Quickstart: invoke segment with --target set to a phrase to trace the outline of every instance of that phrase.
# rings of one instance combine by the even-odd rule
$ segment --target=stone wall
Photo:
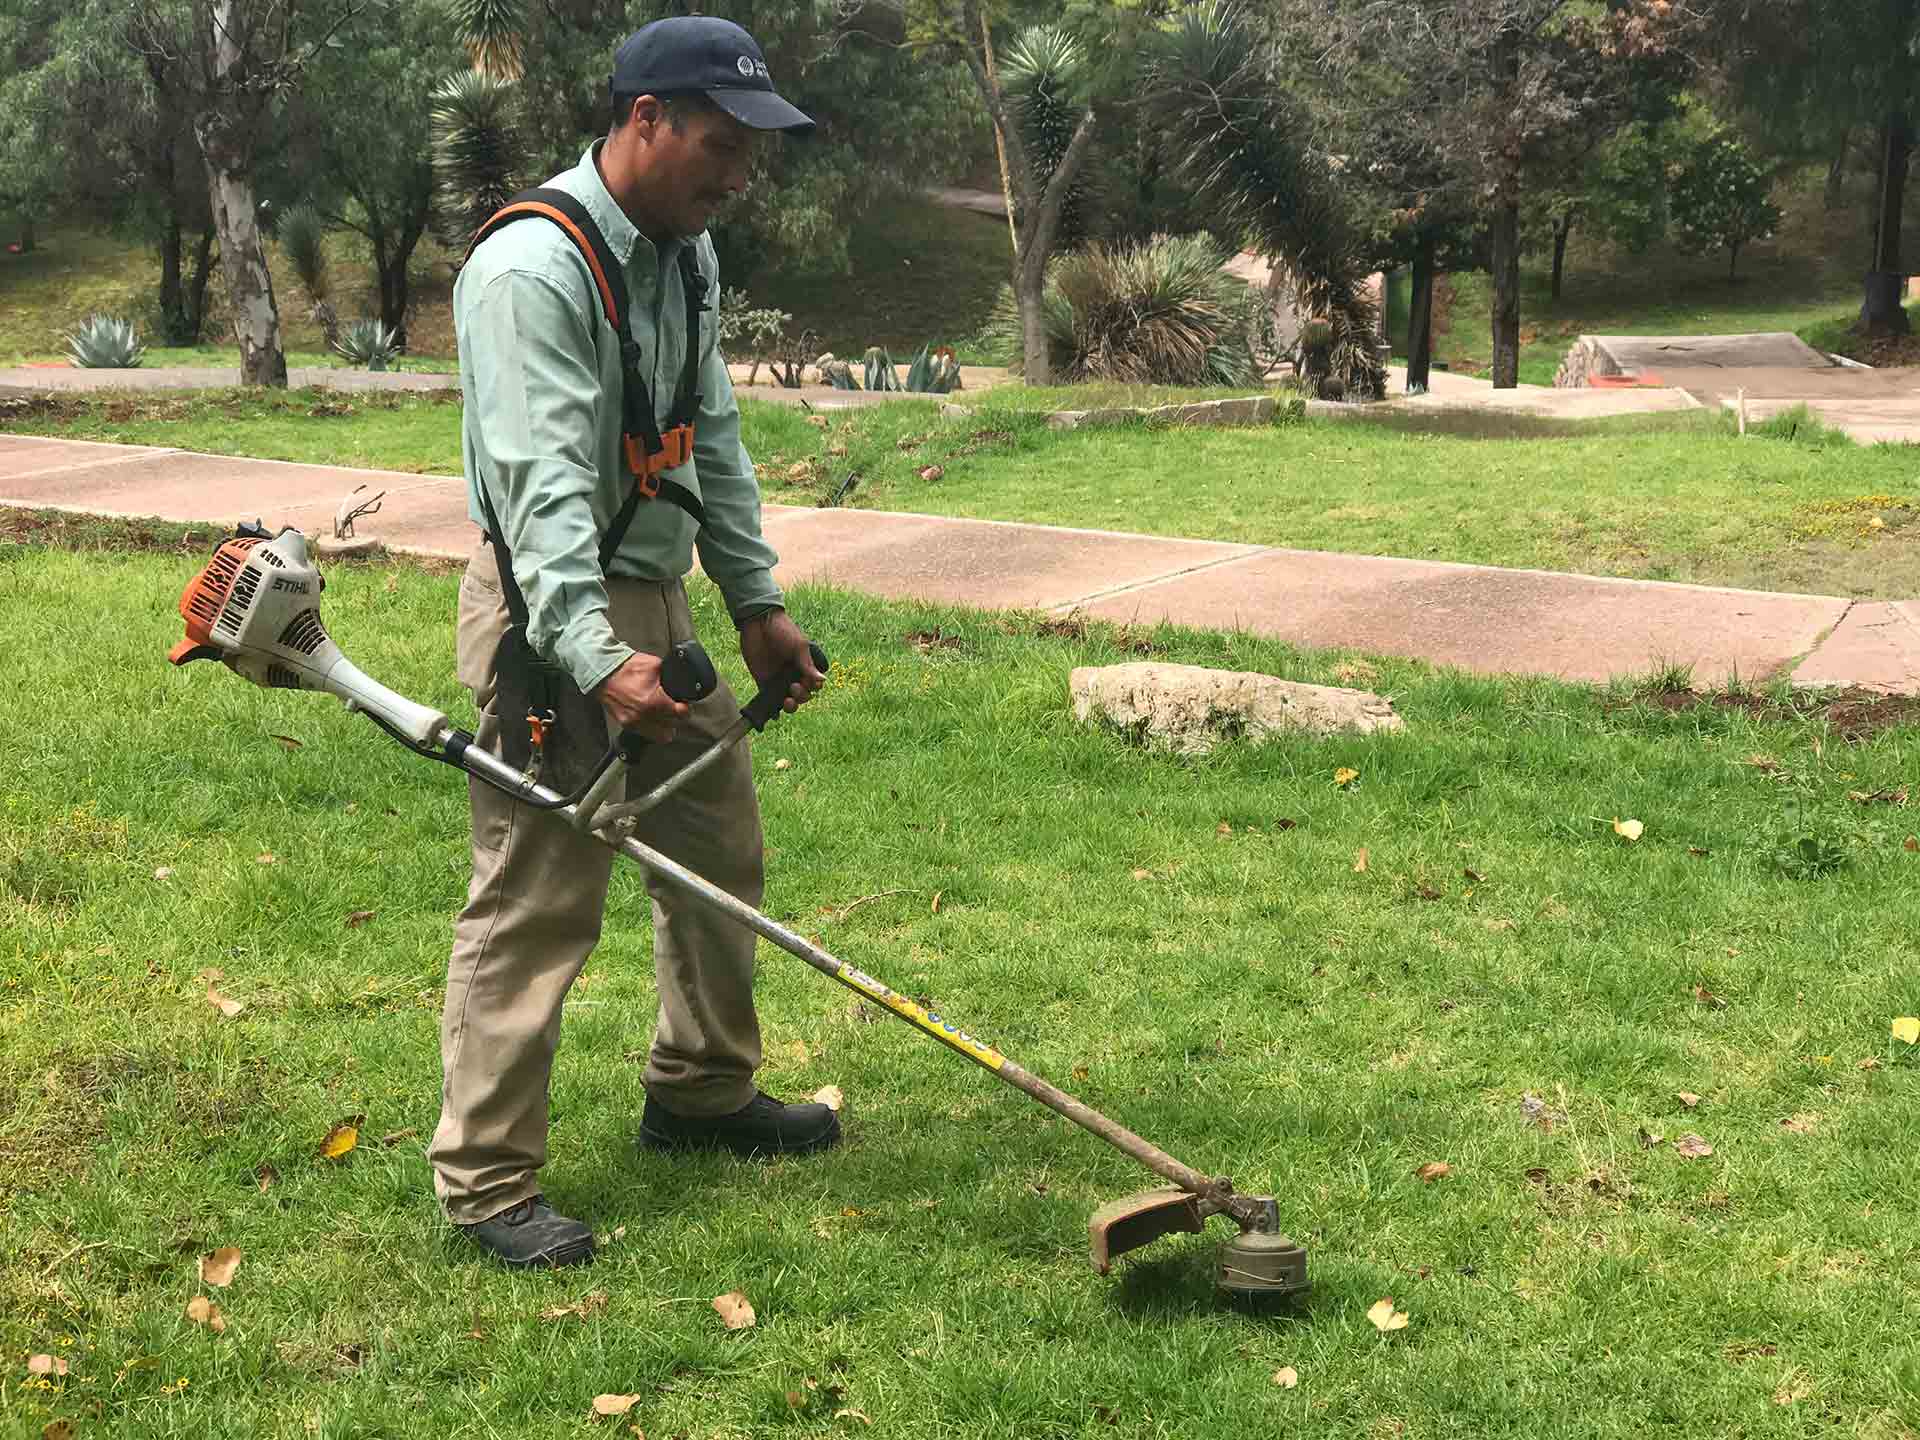
[[[1585,388],[1595,376],[1607,376],[1621,373],[1612,358],[1594,336],[1580,336],[1563,359],[1555,376],[1554,385],[1559,388]]]

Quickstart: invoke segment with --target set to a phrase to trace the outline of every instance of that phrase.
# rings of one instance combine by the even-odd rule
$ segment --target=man
[[[725,685],[690,709],[661,690],[661,656],[693,634],[683,583],[695,548],[739,629],[742,656],[759,684],[798,671],[784,704],[789,712],[824,682],[770,575],[777,557],[763,538],[754,470],[740,443],[738,410],[713,328],[720,283],[706,224],[745,185],[758,131],[810,132],[813,122],[776,94],[760,48],[742,28],[712,16],[659,20],[627,38],[614,55],[612,130],[551,183],[585,206],[623,272],[649,400],[664,431],[681,382],[686,345],[700,346],[692,460],[662,477],[696,499],[704,521],[660,498],[641,504],[603,571],[598,548],[635,481],[622,451],[622,356],[587,263],[559,225],[542,218],[505,225],[475,247],[454,289],[464,400],[463,453],[473,519],[495,516],[510,559],[503,578],[499,546],[484,542],[471,557],[461,588],[457,638],[459,673],[482,707],[478,741],[498,751],[502,729],[526,717],[494,713],[494,658],[517,582],[529,643],[603,706],[613,732],[636,730],[653,742],[636,774],[639,794],[705,748],[739,709]],[[510,1266],[551,1266],[592,1258],[591,1230],[547,1205],[537,1179],[546,1155],[548,1088],[565,996],[599,936],[613,855],[608,848],[473,781],[473,873],[468,901],[456,924],[442,1023],[443,1111],[429,1152],[447,1218]],[[806,1154],[838,1140],[837,1117],[824,1105],[781,1105],[752,1084],[762,1053],[752,994],[754,935],[651,883],[659,1020],[647,1067],[640,1144],[657,1149],[716,1147],[747,1155]],[[762,837],[748,753],[743,747],[642,821],[636,836],[753,905],[762,897]],[[707,310],[689,335],[682,248],[693,246]]]

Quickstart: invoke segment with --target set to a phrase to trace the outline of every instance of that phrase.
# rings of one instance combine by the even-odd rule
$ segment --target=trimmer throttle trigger
[[[713,693],[718,683],[718,676],[710,658],[696,639],[677,643],[662,661],[660,685],[669,697],[678,702],[689,704],[697,703]]]

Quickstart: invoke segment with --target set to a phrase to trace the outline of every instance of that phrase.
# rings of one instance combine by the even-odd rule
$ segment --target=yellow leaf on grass
[[[1644,832],[1644,826],[1642,822],[1636,819],[1622,819],[1615,817],[1613,821],[1613,828],[1616,834],[1631,842],[1639,840]]]
[[[1439,1161],[1434,1161],[1421,1165],[1415,1172],[1416,1176],[1425,1183],[1430,1183],[1451,1173],[1451,1167],[1447,1162]]]
[[[226,1246],[202,1257],[199,1263],[200,1276],[203,1283],[218,1287],[230,1286],[244,1253],[236,1247]]]
[[[1360,772],[1356,769],[1349,767],[1339,767],[1334,773],[1334,782],[1337,787],[1346,788],[1359,778]]]
[[[839,1086],[827,1085],[818,1090],[811,1098],[813,1103],[826,1105],[830,1110],[838,1112],[844,1104],[844,1095]]]
[[[1144,881],[1152,878],[1152,872],[1146,869],[1136,868],[1131,873],[1131,878],[1136,881]]]
[[[1904,1016],[1895,1018],[1892,1022],[1891,1031],[1894,1038],[1910,1045],[1920,1043],[1920,1017]]]
[[[1369,869],[1370,855],[1367,847],[1360,847],[1355,854],[1352,866],[1353,873],[1363,873]]]
[[[1677,1092],[1676,1097],[1686,1108],[1693,1109],[1700,1103],[1701,1097],[1697,1093],[1689,1092]]]
[[[352,1119],[338,1123],[331,1128],[323,1140],[319,1153],[322,1158],[335,1161],[342,1159],[358,1145],[360,1116]]]
[[[204,1296],[194,1296],[187,1304],[185,1312],[186,1318],[198,1324],[203,1325],[217,1333],[225,1331],[226,1323],[218,1305],[210,1301]]]
[[[263,865],[272,865],[278,863],[276,857],[270,852],[261,852],[256,858],[256,863]]]
[[[1291,1389],[1296,1387],[1298,1383],[1298,1377],[1296,1369],[1291,1366],[1285,1366],[1275,1371],[1272,1379],[1274,1384],[1282,1388]]]
[[[1781,1121],[1781,1128],[1795,1134],[1808,1134],[1813,1132],[1817,1126],[1820,1118],[1818,1113],[1798,1113]]]
[[[1409,1317],[1406,1312],[1395,1310],[1391,1296],[1387,1296],[1375,1303],[1367,1313],[1368,1320],[1383,1333],[1406,1328],[1409,1323]]]
[[[720,1316],[727,1329],[734,1330],[753,1327],[756,1322],[755,1311],[742,1292],[734,1291],[715,1297],[711,1303],[713,1308]]]
[[[42,1353],[30,1356],[27,1362],[28,1373],[35,1376],[55,1375],[65,1377],[69,1372],[69,1364],[64,1358]]]
[[[1685,1158],[1703,1158],[1714,1154],[1713,1146],[1697,1134],[1688,1133],[1673,1141],[1676,1152]]]
[[[627,1414],[642,1397],[642,1394],[613,1394],[609,1393],[596,1396],[591,1404],[594,1415],[604,1417],[620,1416]]]
[[[369,910],[358,910],[349,913],[345,918],[345,928],[356,929],[362,926],[375,917],[376,912]]]
[[[227,1018],[235,1018],[245,1009],[244,1003],[225,996],[210,986],[206,995],[207,1002],[216,1008]]]

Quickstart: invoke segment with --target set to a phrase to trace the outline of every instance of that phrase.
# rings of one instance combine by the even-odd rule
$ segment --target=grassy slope
[[[1522,271],[1522,383],[1549,384],[1570,343],[1580,334],[1703,334],[1787,330],[1833,348],[1846,344],[1845,330],[1860,304],[1860,206],[1852,201],[1833,213],[1823,210],[1818,175],[1779,195],[1786,214],[1776,238],[1742,250],[1738,281],[1729,284],[1724,254],[1690,258],[1663,244],[1640,256],[1625,254],[1577,229],[1569,244],[1562,298],[1550,297],[1550,255],[1528,255]],[[1460,373],[1484,373],[1490,358],[1490,280],[1484,273],[1449,277],[1454,302],[1438,326],[1434,355]]]
[[[591,1272],[509,1277],[484,1263],[437,1222],[422,1147],[437,1112],[437,992],[466,869],[462,789],[323,698],[253,690],[213,668],[160,665],[199,547],[169,557],[0,550],[0,641],[36,705],[0,818],[0,1054],[11,1090],[0,1133],[0,1351],[61,1354],[71,1374],[36,1388],[15,1359],[0,1397],[0,1431],[33,1436],[56,1417],[114,1436],[579,1435],[594,1394],[639,1394],[629,1419],[648,1435],[1180,1436],[1211,1432],[1522,1436],[1901,1436],[1920,1426],[1920,1373],[1910,1360],[1915,1056],[1888,1041],[1888,1017],[1916,1010],[1908,815],[1845,797],[1920,779],[1914,730],[1847,746],[1811,723],[1606,705],[1582,689],[1440,677],[1401,663],[1356,673],[1397,697],[1409,735],[1231,747],[1202,762],[1153,757],[1071,724],[1064,685],[1073,665],[1131,659],[1141,636],[1044,637],[1029,623],[806,592],[799,606],[838,660],[822,702],[755,747],[772,856],[768,907],[1199,1165],[1278,1192],[1287,1226],[1312,1246],[1317,1289],[1303,1309],[1266,1318],[1209,1300],[1207,1241],[1176,1237],[1103,1283],[1085,1269],[1085,1213],[1143,1180],[1127,1163],[775,953],[762,966],[770,1089],[845,1088],[851,1140],[837,1156],[768,1168],[633,1158],[639,1065],[653,1010],[641,885],[619,876],[606,938],[571,1002],[555,1089],[550,1194],[615,1239]],[[338,566],[328,590],[330,626],[359,662],[408,693],[464,711],[448,673],[453,577]],[[1244,637],[1160,634],[1165,657],[1334,683],[1357,672]],[[1773,848],[1804,833],[1831,839],[1849,868],[1800,882],[1769,872]],[[226,1244],[246,1252],[232,1287],[203,1292],[194,1258]],[[760,1313],[753,1331],[724,1333],[707,1299],[742,1288]],[[361,1146],[337,1166],[314,1156],[329,1125],[364,1114]],[[212,1293],[228,1325],[216,1336],[181,1318],[191,1295]],[[1363,1317],[1386,1294],[1412,1322],[1384,1338]],[[207,969],[246,1010],[226,1020],[205,999]],[[938,626],[959,644],[920,654],[901,637]],[[1715,1153],[1687,1161],[1670,1142],[1691,1131]],[[1637,845],[1613,834],[1613,815],[1646,821]],[[542,1318],[597,1294],[586,1318]],[[1764,751],[1793,779],[1742,762]]]

